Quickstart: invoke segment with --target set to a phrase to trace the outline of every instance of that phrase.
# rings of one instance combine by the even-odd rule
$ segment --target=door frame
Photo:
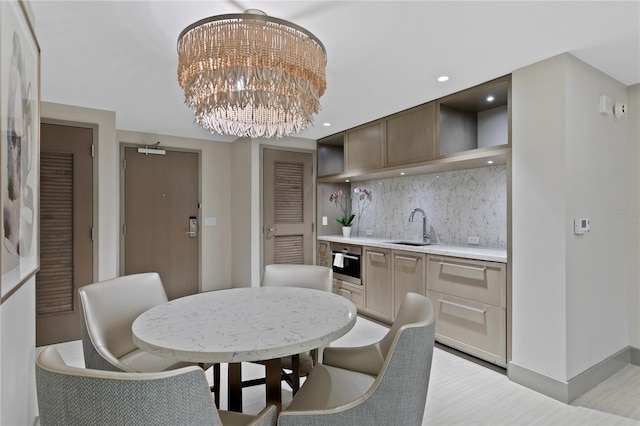
[[[93,148],[92,157],[92,175],[93,180],[92,191],[93,195],[92,203],[93,221],[92,244],[93,268],[93,282],[97,282],[99,275],[99,264],[98,260],[99,256],[99,184],[98,180],[99,176],[99,151],[98,124],[55,119],[41,117],[40,123],[73,127],[91,129],[92,131]]]
[[[119,205],[120,214],[118,231],[119,275],[122,276],[125,272],[125,243],[123,229],[125,222],[125,171],[123,166],[124,162],[126,148],[144,148],[153,145],[155,142],[144,144],[125,142],[121,141],[119,149]],[[202,151],[196,149],[180,148],[164,145],[159,149],[176,152],[193,153],[197,155],[198,163],[198,208],[196,213],[199,233],[198,244],[198,293],[202,292],[202,254],[203,248],[202,227],[203,229],[202,216]]]
[[[317,228],[316,214],[317,194],[317,151],[308,149],[289,147],[279,145],[259,144],[259,179],[260,183],[259,194],[260,218],[259,217],[260,265],[260,281],[265,267],[264,256],[264,193],[264,151],[265,149],[289,152],[307,153],[312,155],[312,174],[311,178],[312,192],[311,196],[312,200],[312,254],[313,264],[316,265],[316,254]]]

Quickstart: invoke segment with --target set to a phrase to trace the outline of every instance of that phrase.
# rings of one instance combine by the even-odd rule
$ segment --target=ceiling
[[[176,48],[177,36],[183,28],[205,17],[257,8],[272,16],[292,21],[314,33],[325,45],[327,52],[327,91],[321,99],[322,108],[311,128],[299,135],[304,138],[317,139],[510,73],[517,69],[564,52],[568,52],[628,86],[640,82],[640,1],[495,1],[235,1],[73,1],[31,0],[36,22],[36,32],[41,49],[42,101],[115,111],[117,129],[231,142],[234,138],[212,134],[193,123],[193,114],[185,105],[176,79],[177,57]],[[451,76],[449,81],[440,84],[435,78],[444,74]]]

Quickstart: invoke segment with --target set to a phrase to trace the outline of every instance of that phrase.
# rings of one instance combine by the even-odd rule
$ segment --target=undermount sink
[[[415,241],[390,241],[387,243],[391,244],[395,244],[411,246],[423,246],[430,245],[430,243]]]

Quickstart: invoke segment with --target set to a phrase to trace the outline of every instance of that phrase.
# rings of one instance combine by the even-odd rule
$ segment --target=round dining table
[[[201,363],[229,363],[229,409],[238,411],[242,409],[240,362],[262,361],[266,367],[266,401],[281,409],[281,357],[292,356],[325,346],[347,333],[355,325],[357,314],[355,305],[343,297],[326,291],[293,287],[248,287],[204,292],[176,299],[150,309],[142,314],[132,324],[134,342],[141,349],[158,356],[174,360]]]

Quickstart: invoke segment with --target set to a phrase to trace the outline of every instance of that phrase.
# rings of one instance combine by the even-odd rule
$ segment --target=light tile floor
[[[569,405],[565,404],[509,381],[501,368],[489,368],[481,362],[474,362],[446,348],[435,347],[429,388],[423,424],[436,425],[596,425],[640,425],[640,367],[629,365],[616,374]],[[379,340],[387,331],[387,327],[360,317],[355,326],[348,334],[334,342],[333,346],[360,346]],[[264,406],[264,386],[243,389],[244,412],[257,414]],[[74,341],[56,345],[63,358],[69,365],[83,366],[81,341]],[[246,363],[243,366],[243,379],[255,378],[264,375],[264,366]],[[226,367],[222,365],[222,377],[221,408],[226,408]],[[291,390],[283,383],[283,407],[291,401]],[[212,378],[210,369],[207,373],[210,382]]]

